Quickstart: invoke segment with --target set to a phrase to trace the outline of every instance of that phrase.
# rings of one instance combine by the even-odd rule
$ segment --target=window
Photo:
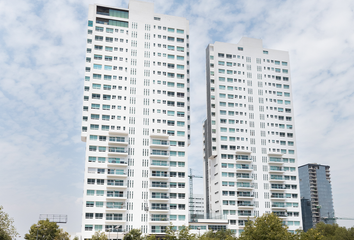
[[[102,65],[98,64],[94,64],[93,67],[94,69],[101,70],[102,69]]]
[[[184,30],[178,29],[177,28],[177,33],[182,34],[184,34]]]

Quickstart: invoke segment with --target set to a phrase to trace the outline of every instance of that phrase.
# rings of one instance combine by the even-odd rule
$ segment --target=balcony
[[[285,203],[272,203],[271,208],[276,209],[282,209],[286,208],[286,207]]]
[[[125,148],[119,147],[109,147],[108,150],[108,154],[111,155],[120,155],[127,156],[128,154]]]
[[[170,141],[164,140],[152,139],[150,146],[151,147],[165,148],[166,149],[170,147],[169,142]]]
[[[238,211],[238,216],[241,217],[252,217],[253,215],[251,211]]]
[[[281,218],[286,217],[287,217],[287,212],[274,212],[273,210],[273,213],[277,215],[277,216]]]
[[[250,183],[242,182],[237,182],[237,185],[236,185],[238,189],[253,189],[254,186]]]
[[[113,224],[111,223],[113,222],[125,221],[124,222],[126,221],[124,217],[122,216],[118,216],[120,217],[112,217],[108,219],[106,218],[105,222],[107,223],[107,225]]]
[[[271,175],[270,178],[269,182],[274,182],[285,181],[285,180],[284,176],[278,175]]]
[[[159,178],[168,179],[169,177],[169,176],[168,172],[154,171],[152,171],[150,175],[150,178],[156,178],[161,179]]]
[[[162,206],[156,205],[158,206],[151,206],[151,208],[149,210],[150,212],[155,211],[159,212],[162,211],[169,211],[169,207],[166,205],[167,206]]]
[[[110,135],[108,144],[111,145],[122,145],[127,146],[128,144],[128,143],[125,138],[126,137],[119,137],[111,136]]]
[[[165,161],[156,160],[152,160],[150,166],[150,168],[169,168],[169,162]]]
[[[249,172],[253,171],[253,169],[251,165],[243,164],[236,164],[236,172]]]
[[[153,183],[150,185],[150,189],[154,189],[155,188],[165,190],[169,190],[169,185],[166,183],[160,182],[162,183]]]
[[[123,171],[120,169],[108,169],[107,176],[108,177],[115,177],[113,178],[120,177],[127,177],[127,173]]]
[[[273,191],[282,191],[286,190],[285,186],[281,184],[271,184],[271,186],[270,190]]]
[[[126,209],[126,205],[123,203],[113,203],[107,202],[106,210],[109,211],[125,211]]]
[[[269,164],[273,164],[282,165],[284,164],[283,159],[278,157],[269,157]]]
[[[158,150],[152,150],[151,154],[150,152],[150,157],[161,158],[169,158],[169,153],[168,151]]]
[[[254,203],[253,203],[249,201],[238,201],[237,204],[238,207],[241,208],[252,208],[254,207]]]
[[[107,165],[118,166],[127,166],[127,162],[122,159],[118,158],[108,158],[108,160]]]
[[[286,198],[285,194],[271,194],[270,199],[277,200],[285,200]]]
[[[249,192],[237,192],[237,198],[244,198],[249,199],[250,198],[254,198],[254,195]]]
[[[270,172],[276,172],[283,173],[284,172],[284,168],[279,166],[270,166],[269,171]]]
[[[164,222],[168,223],[169,219],[167,216],[165,217],[152,217],[151,216],[150,221],[155,222]]]
[[[169,196],[167,194],[161,193],[153,193],[151,196],[150,200],[155,200],[153,201],[160,200],[167,201],[169,200]]]
[[[239,163],[245,162],[247,163],[252,162],[251,156],[245,155],[236,155],[236,162]]]
[[[110,189],[123,188],[127,188],[126,182],[125,184],[123,180],[113,180],[109,179],[111,180],[107,180],[107,188]]]
[[[122,192],[118,192],[108,193],[109,192],[111,191],[108,191],[107,193],[107,200],[112,199],[126,199],[127,197],[126,193]]]
[[[236,173],[236,177],[237,181],[248,180],[253,180],[250,174],[246,173],[242,174],[244,173]]]

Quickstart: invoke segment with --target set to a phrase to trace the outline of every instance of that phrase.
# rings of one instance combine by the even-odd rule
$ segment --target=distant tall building
[[[204,170],[206,211],[211,216],[217,218],[221,216],[228,219],[230,228],[239,234],[243,229],[248,218],[258,217],[265,213],[275,212],[288,226],[290,231],[294,231],[302,226],[300,203],[295,132],[289,57],[288,52],[264,48],[260,39],[244,38],[237,44],[216,42],[208,46],[206,50],[207,118],[203,125],[204,148]]]
[[[303,211],[306,211],[306,214],[303,212],[304,230],[306,231],[310,228],[314,227],[318,222],[323,221],[322,217],[323,218],[335,218],[332,193],[329,166],[317,164],[307,164],[299,167],[300,189],[300,193],[301,197],[305,203],[311,205],[311,214],[308,214],[309,210],[304,206]],[[335,220],[326,220],[326,223],[331,224],[335,223]]]
[[[141,229],[144,234],[163,234],[171,222],[177,228],[188,224],[188,148],[190,140],[189,63],[189,22],[184,18],[154,13],[154,4],[130,0],[128,9],[97,4],[89,6],[83,108],[83,117],[81,138],[86,144],[82,229],[83,239],[90,239],[95,231],[104,231],[109,239],[123,239],[123,233],[135,228]]]
[[[204,203],[205,205],[204,196],[203,194],[193,194],[192,205],[193,207],[189,209],[190,214],[205,215],[205,210]]]

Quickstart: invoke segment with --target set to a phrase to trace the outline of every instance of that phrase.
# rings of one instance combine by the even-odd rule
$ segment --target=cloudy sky
[[[53,213],[68,214],[68,224],[62,226],[72,234],[80,230],[83,186],[84,144],[80,141],[81,117],[88,4],[95,1],[75,0],[52,1],[48,0],[0,0],[0,162],[0,204],[13,218],[22,238],[41,213]],[[334,207],[338,217],[354,217],[353,199],[354,163],[354,0],[242,0],[155,0],[155,12],[185,17],[190,21],[192,121],[192,144],[190,148],[190,165],[196,174],[202,175],[202,123],[206,116],[205,97],[205,49],[208,44],[217,41],[236,43],[244,36],[263,39],[264,47],[290,51],[299,164],[314,162],[331,166]],[[127,8],[129,1],[115,0],[97,0],[98,3]],[[354,221],[338,221],[342,226],[354,226]],[[202,180],[195,180],[195,193],[201,188]]]

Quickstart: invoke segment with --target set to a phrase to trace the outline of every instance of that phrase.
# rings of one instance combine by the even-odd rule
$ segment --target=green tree
[[[188,227],[182,226],[181,230],[178,231],[178,240],[192,240],[196,239],[196,234],[194,234],[190,233],[190,228]]]
[[[236,240],[235,234],[229,229],[225,229],[227,230],[220,230],[215,232],[211,230],[208,230],[210,231],[204,233],[203,235],[199,237],[199,240],[210,240],[214,239],[231,240]]]
[[[66,232],[59,228],[58,224],[54,222],[50,222],[47,218],[47,220],[39,220],[37,224],[34,224],[31,226],[28,234],[25,234],[25,239],[30,240],[37,240],[37,236],[38,240],[55,239],[65,240],[69,240],[70,239],[70,235]]]
[[[3,207],[1,205],[0,208],[0,239],[9,239],[16,238],[18,235],[18,231],[17,233],[16,229],[13,224],[14,222],[14,221],[8,214],[3,211]]]
[[[320,223],[316,224],[315,230],[323,236],[322,240],[350,240],[354,239],[354,229],[353,227],[349,229],[345,228],[346,227],[341,227],[337,224],[326,224],[322,222],[318,222]]]
[[[133,229],[128,232],[130,233],[125,234],[124,238],[122,239],[125,240],[142,240],[142,234],[141,230],[137,229]]]
[[[301,230],[297,231],[296,235],[297,237],[297,239],[304,240],[323,240],[323,236],[320,232],[313,228],[312,228],[305,232]]]
[[[176,227],[172,225],[172,222],[171,225],[166,227],[165,236],[164,235],[164,240],[177,240]]]
[[[98,231],[93,234],[95,235],[92,235],[91,240],[106,240],[108,239],[105,233],[103,232]]]
[[[79,240],[79,238],[80,237],[76,236],[72,239],[75,240]]]
[[[154,234],[148,236],[144,239],[149,240],[156,240],[156,235],[152,235]]]
[[[288,227],[282,225],[282,221],[273,213],[269,214],[265,214],[261,217],[257,217],[255,221],[248,221],[245,226],[244,230],[238,240],[260,240],[258,239],[267,240],[292,240],[297,237],[293,234],[288,232]]]
[[[69,233],[65,232],[63,229],[59,229],[59,233],[58,234],[54,239],[55,240],[70,240],[70,236]]]

